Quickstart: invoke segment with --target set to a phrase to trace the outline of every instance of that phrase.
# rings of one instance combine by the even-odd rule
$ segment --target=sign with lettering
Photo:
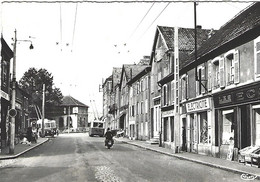
[[[206,98],[198,100],[191,102],[187,103],[186,106],[187,113],[189,112],[193,112],[209,109],[210,107],[210,105],[209,98]]]
[[[5,92],[1,90],[0,95],[1,93],[1,98],[2,96],[5,100],[9,101],[9,95]]]
[[[162,117],[165,117],[174,116],[174,110],[170,110],[166,111],[162,111]]]
[[[237,104],[245,102],[255,101],[260,99],[260,85],[258,84],[260,83],[249,86],[240,88],[236,88],[222,94],[217,94],[213,96],[214,101],[214,105],[216,108],[219,107],[224,106]]]

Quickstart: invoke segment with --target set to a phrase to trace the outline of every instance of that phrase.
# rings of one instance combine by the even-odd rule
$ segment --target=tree
[[[47,70],[42,68],[38,70],[35,68],[29,68],[29,70],[25,72],[23,76],[19,81],[19,86],[31,96],[31,99],[29,99],[29,110],[30,118],[37,118],[38,116],[37,112],[42,110],[43,86],[44,83],[45,85],[45,114],[46,118],[50,118],[54,113],[53,112],[58,105],[61,104],[63,96],[59,88],[54,87],[53,78],[52,74],[47,71]]]

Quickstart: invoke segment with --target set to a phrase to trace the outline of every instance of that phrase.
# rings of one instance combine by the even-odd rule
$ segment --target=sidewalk
[[[260,179],[260,168],[255,167],[243,164],[236,161],[230,161],[218,158],[203,155],[191,153],[189,152],[175,153],[170,149],[159,147],[158,144],[151,144],[145,141],[133,140],[132,140],[125,138],[115,138],[116,141],[118,141],[133,145],[139,147],[144,148],[147,150],[155,151],[156,152],[174,157],[198,163],[212,167],[218,168],[236,173],[243,175],[241,174],[243,174],[247,176],[253,176],[257,178],[258,179]]]
[[[1,149],[0,158],[0,160],[11,159],[12,159],[16,158],[30,150],[31,150],[36,147],[48,141],[50,139],[46,138],[43,138],[39,137],[37,141],[37,143],[31,143],[31,145],[18,143],[19,144],[15,145],[14,152],[14,154],[9,154],[9,146],[4,148],[5,149]]]

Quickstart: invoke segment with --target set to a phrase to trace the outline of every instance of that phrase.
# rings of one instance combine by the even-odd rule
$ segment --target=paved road
[[[179,159],[143,149],[127,144],[116,142],[113,148],[109,150],[104,147],[104,138],[96,137],[90,137],[86,134],[63,134],[55,138],[35,149],[14,160],[9,160],[9,164],[4,167],[0,168],[0,182],[33,182],[37,181],[42,182],[50,181],[61,182],[73,181],[82,182],[88,181],[93,182],[99,181],[108,182],[155,182],[174,181],[178,182],[191,181],[203,182],[212,181],[242,181],[240,175],[218,169]]]

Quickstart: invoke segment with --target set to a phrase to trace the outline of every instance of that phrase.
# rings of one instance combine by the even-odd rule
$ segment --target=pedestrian
[[[29,143],[30,144],[32,140],[32,133],[33,135],[32,131],[32,127],[28,127],[27,130],[27,139]]]

